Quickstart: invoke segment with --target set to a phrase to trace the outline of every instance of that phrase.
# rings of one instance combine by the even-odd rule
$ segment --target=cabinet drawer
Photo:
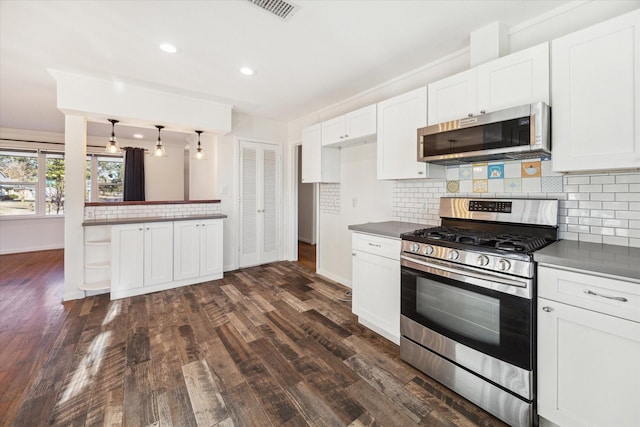
[[[401,248],[401,241],[397,239],[387,238],[373,235],[357,233],[353,233],[352,242],[352,247],[354,250],[358,250],[393,259],[399,260]]]
[[[544,266],[538,266],[538,295],[552,300],[630,320],[640,322],[640,283],[605,277],[593,273],[562,270]]]

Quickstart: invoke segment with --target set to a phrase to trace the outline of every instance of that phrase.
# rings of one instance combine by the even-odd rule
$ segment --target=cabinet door
[[[538,411],[541,416],[559,425],[566,426],[640,426],[640,371],[637,364],[640,359],[640,324],[565,304],[538,298]]]
[[[402,179],[425,178],[432,165],[417,161],[417,129],[426,125],[427,114],[426,110],[427,98],[426,86],[381,102],[377,106],[378,113],[377,124],[378,135],[377,142],[377,179]],[[434,170],[444,170],[441,166],[436,166]]]
[[[200,221],[176,221],[174,224],[174,276],[175,280],[187,279],[200,276]]]
[[[302,134],[302,164],[301,179],[303,183],[330,182],[339,182],[340,174],[340,151],[334,148],[322,147],[321,138],[321,124],[317,124],[303,129]]]
[[[376,134],[376,123],[377,115],[376,113],[377,109],[375,104],[368,106],[346,114],[346,132],[345,137],[346,139],[359,138],[368,135]]]
[[[376,331],[399,345],[400,327],[400,265],[399,261],[360,251],[354,249],[353,254],[352,274],[353,312],[359,316],[359,320],[364,321],[374,327]]]
[[[475,114],[479,112],[477,105],[477,71],[475,68],[435,82],[428,85],[428,112],[429,116],[428,125],[436,124],[465,117],[471,114]]]
[[[112,269],[111,280],[111,291],[115,292],[143,287],[144,283],[144,231],[143,224],[133,224],[129,225],[117,225],[111,227],[111,244],[112,256],[111,265]]]
[[[171,282],[173,279],[173,222],[159,222],[157,223],[144,223],[144,286],[153,285]]]
[[[202,222],[200,232],[200,276],[206,276],[222,273],[223,269],[223,220],[209,220]]]
[[[343,115],[321,123],[321,137],[322,145],[332,144],[337,143],[343,141],[346,137],[346,125],[345,116]]]
[[[630,13],[554,40],[551,45],[553,121],[553,166],[555,171],[574,171],[605,170],[640,167],[640,127],[637,122],[640,111],[640,9]]]
[[[511,107],[542,101],[549,104],[549,43],[545,43],[523,50],[487,63],[477,67],[478,89],[478,109],[479,113],[495,111]]]

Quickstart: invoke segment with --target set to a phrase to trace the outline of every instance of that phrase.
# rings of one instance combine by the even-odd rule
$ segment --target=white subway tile
[[[589,197],[590,195],[590,200],[595,201],[614,201],[615,199],[615,194],[613,193],[588,193]]]
[[[592,210],[591,209],[589,217],[590,216],[597,218],[615,218],[615,211],[609,210]]]
[[[619,219],[640,220],[640,211],[617,211],[615,217],[615,218]]]
[[[613,236],[615,233],[614,228],[602,227],[591,227],[591,231],[590,229],[591,234],[606,235]]]
[[[583,233],[579,234],[579,241],[595,243],[602,243],[602,235],[582,234]]]
[[[568,226],[567,224],[567,229],[569,232],[580,233],[589,233],[590,231],[590,227],[585,225],[577,225],[569,224]]]
[[[602,209],[602,202],[592,201],[580,201],[579,204],[579,208],[582,209]]]
[[[567,180],[566,183],[570,185],[577,184],[589,184],[591,179],[587,176],[566,176]]]
[[[640,248],[640,239],[636,239],[632,238],[633,239],[629,239],[629,246],[632,247],[636,247]]]
[[[570,216],[583,217],[587,217],[591,216],[589,210],[587,209],[573,209],[569,208],[571,209],[567,209],[567,214]]]
[[[598,226],[602,226],[602,219],[598,218],[585,217],[581,217],[580,219],[579,217],[579,224],[581,225]]]
[[[607,244],[617,245],[624,246],[629,246],[629,239],[625,237],[605,236],[603,236],[602,243]]]
[[[618,219],[604,219],[602,225],[606,227],[625,228],[629,228],[629,222],[628,220]]]
[[[640,193],[616,193],[616,201],[640,201]]]
[[[620,174],[616,176],[616,183],[640,183],[640,173],[633,173],[629,174]]]
[[[597,184],[588,184],[586,185],[580,185],[579,187],[579,191],[582,192],[602,192],[603,190],[603,185]]]
[[[611,184],[615,183],[615,176],[603,175],[597,175],[595,176],[591,176],[591,181],[590,179],[591,184]]]
[[[567,194],[567,200],[571,201],[588,200],[590,199],[590,194],[588,193],[573,193],[573,192]]]
[[[559,233],[559,238],[561,239],[577,241],[578,239],[578,235],[577,233],[567,232],[561,232],[563,233]]]
[[[602,191],[606,192],[619,193],[625,193],[629,191],[629,185],[627,184],[607,184],[602,186]]]

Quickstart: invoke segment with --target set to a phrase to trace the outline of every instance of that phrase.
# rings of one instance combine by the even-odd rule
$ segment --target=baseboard
[[[71,292],[65,292],[63,297],[63,301],[67,301],[80,299],[84,299],[85,297],[85,292],[80,290],[75,290]]]
[[[350,278],[348,279],[344,278],[322,269],[316,269],[316,274],[323,276],[329,279],[339,283],[350,288],[352,287]]]
[[[310,245],[315,245],[315,244],[312,239],[304,237],[299,236],[297,240]]]
[[[15,254],[19,253],[34,252],[51,250],[64,249],[64,245],[51,245],[49,246],[43,246],[31,247],[15,249],[6,249],[0,250],[0,255]]]

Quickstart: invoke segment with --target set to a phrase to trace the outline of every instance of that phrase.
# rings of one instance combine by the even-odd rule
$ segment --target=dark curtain
[[[124,192],[123,201],[145,201],[145,183],[144,160],[145,150],[141,148],[126,148],[124,179]]]

